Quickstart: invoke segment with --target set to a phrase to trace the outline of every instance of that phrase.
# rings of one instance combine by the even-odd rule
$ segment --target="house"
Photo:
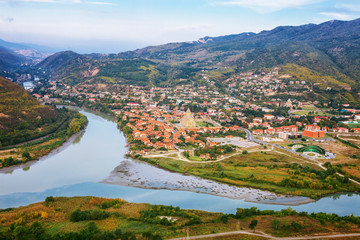
[[[216,110],[214,109],[208,109],[207,111],[209,115],[214,116],[216,115]]]
[[[284,132],[290,132],[294,133],[298,131],[298,127],[294,125],[289,125],[291,126],[284,126],[283,129]]]
[[[264,121],[262,120],[264,119],[257,117],[253,119],[253,122],[261,123]]]
[[[312,131],[320,131],[321,129],[322,128],[316,125],[306,125],[305,128],[305,130]]]
[[[360,128],[352,128],[352,129],[354,132],[355,133],[360,133]]]
[[[302,136],[307,137],[314,138],[318,138],[325,137],[325,132],[323,131],[317,130],[319,131],[315,130],[304,130],[304,133],[303,131]]]
[[[134,107],[139,107],[140,105],[138,103],[134,102],[131,102],[127,103],[127,106]]]
[[[161,148],[165,146],[163,142],[156,142],[154,145],[154,147],[158,149],[159,148]]]
[[[255,135],[260,135],[264,134],[264,130],[260,129],[255,129],[255,131],[254,129],[252,133]]]
[[[314,118],[314,122],[317,123],[323,120],[327,120],[330,118],[327,116],[315,116]]]
[[[165,143],[165,148],[170,149],[174,149],[175,148],[173,144],[169,143]]]
[[[337,132],[340,133],[349,133],[349,129],[340,127],[341,128],[337,128]]]
[[[269,114],[264,114],[264,118],[270,121],[271,120],[275,119],[275,117],[273,115]]]
[[[269,128],[265,130],[265,133],[268,135],[275,135],[275,133],[276,133],[274,128]]]

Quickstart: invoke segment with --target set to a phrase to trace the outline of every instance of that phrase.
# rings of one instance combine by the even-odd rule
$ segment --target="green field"
[[[193,175],[238,186],[244,186],[257,188],[283,194],[291,194],[305,196],[313,198],[318,198],[326,194],[344,191],[354,191],[359,189],[359,187],[351,183],[346,179],[335,174],[335,170],[327,171],[322,170],[316,165],[303,162],[297,157],[290,157],[287,152],[286,155],[278,152],[252,152],[254,153],[242,154],[231,157],[220,162],[213,163],[209,162],[197,162],[191,163],[164,157],[160,158],[142,159],[153,164],[169,170]]]

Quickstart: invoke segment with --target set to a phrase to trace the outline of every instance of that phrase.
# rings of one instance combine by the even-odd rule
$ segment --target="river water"
[[[268,192],[246,188],[238,188],[190,176],[186,176],[156,168],[145,163],[125,158],[126,148],[126,139],[116,127],[116,123],[90,112],[80,111],[89,118],[89,124],[83,133],[73,138],[65,145],[38,161],[10,169],[3,169],[0,173],[0,208],[17,207],[44,200],[48,196],[95,196],[113,198],[121,198],[131,202],[171,205],[183,208],[204,210],[218,212],[235,213],[237,208],[243,208],[256,207],[260,209],[269,209],[278,210],[287,208],[286,204],[293,203],[305,203],[308,199],[299,197],[282,197]],[[326,197],[317,201],[290,207],[298,211],[335,213],[341,215],[360,215],[360,194],[338,194]]]

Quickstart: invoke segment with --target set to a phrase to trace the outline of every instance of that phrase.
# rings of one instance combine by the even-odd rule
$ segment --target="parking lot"
[[[255,146],[259,146],[259,144],[245,140],[239,137],[234,137],[232,138],[211,138],[209,139],[213,142],[219,143],[222,145],[230,144],[236,146],[244,148],[255,147]]]

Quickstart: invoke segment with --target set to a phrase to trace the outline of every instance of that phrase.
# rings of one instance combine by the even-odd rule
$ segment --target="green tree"
[[[23,152],[22,155],[22,157],[27,161],[31,160],[31,156],[29,152],[25,151],[27,152]]]
[[[252,220],[250,224],[249,223],[249,228],[254,230],[255,233],[255,229],[257,225],[258,221],[259,220],[254,220],[256,219]]]

